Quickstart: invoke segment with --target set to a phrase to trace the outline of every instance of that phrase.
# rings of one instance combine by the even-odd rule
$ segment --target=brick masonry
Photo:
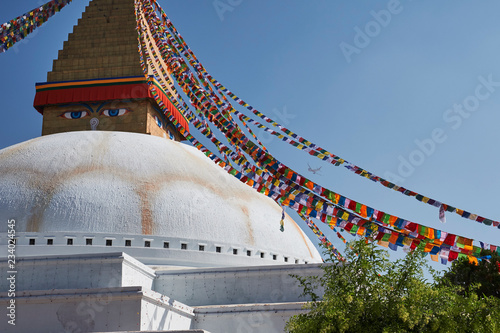
[[[63,49],[58,52],[58,58],[53,61],[53,67],[47,76],[47,82],[69,81],[136,76],[143,76],[143,71],[140,65],[134,6],[134,0],[92,0],[63,45]],[[142,100],[90,101],[69,105],[48,105],[44,107],[43,116],[42,135],[72,131],[91,130],[90,119],[96,118],[100,121],[97,130],[123,131],[149,134],[166,138],[171,137],[179,141],[184,139],[158,110],[156,102],[151,98]],[[125,114],[114,117],[106,116],[105,110],[121,108],[128,110]],[[78,119],[68,119],[68,112],[79,112],[84,112],[82,117]]]

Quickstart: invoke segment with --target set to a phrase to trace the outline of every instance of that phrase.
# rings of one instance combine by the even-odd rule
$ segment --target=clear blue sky
[[[342,157],[380,176],[395,175],[400,177],[396,183],[443,202],[500,221],[498,198],[500,157],[498,153],[500,110],[500,26],[498,19],[500,4],[496,1],[441,1],[437,4],[431,1],[298,1],[230,0],[212,1],[180,0],[172,1],[160,0],[160,4],[210,73],[231,90],[264,113],[287,125],[290,129]],[[75,0],[23,42],[0,56],[2,115],[0,126],[0,149],[39,136],[41,132],[41,117],[32,107],[36,82],[44,82],[59,49],[89,1]],[[328,165],[264,135],[264,141],[279,159],[326,187],[371,206],[416,222],[483,241],[500,245],[500,230],[464,219],[455,214],[447,214],[447,224],[438,222],[438,210],[353,174],[344,168]],[[0,4],[0,22],[6,22],[46,1],[25,0]],[[313,175],[307,171],[308,163],[313,167],[322,166],[321,174]],[[402,168],[402,159],[419,165]],[[435,129],[440,133],[434,136],[434,148],[428,144]],[[339,240],[331,233],[329,239],[339,246]],[[422,149],[415,141],[428,143]],[[218,11],[214,4],[227,5]]]

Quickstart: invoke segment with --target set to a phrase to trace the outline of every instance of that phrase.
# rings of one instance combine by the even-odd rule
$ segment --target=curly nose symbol
[[[90,121],[91,130],[96,130],[99,123],[99,120],[96,118],[92,118]]]

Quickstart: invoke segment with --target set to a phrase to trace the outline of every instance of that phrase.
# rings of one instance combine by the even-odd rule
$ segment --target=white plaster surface
[[[324,272],[318,263],[309,265],[282,265],[272,266],[219,268],[205,269],[191,269],[156,271],[157,277],[154,282],[154,290],[187,304],[194,306],[239,304],[296,302],[311,300],[301,296],[303,290],[299,285],[297,279],[290,275],[307,276],[320,276]]]
[[[295,303],[254,304],[245,304],[221,306],[215,306],[195,307],[196,316],[194,326],[196,328],[200,327],[214,333],[260,333],[264,332],[268,333],[283,332],[287,320],[292,316],[306,311],[302,309],[305,303],[299,302]]]
[[[0,321],[0,332],[99,332],[122,331],[138,331],[146,327],[150,330],[161,331],[169,329],[184,330],[190,329],[194,314],[192,308],[177,302],[173,302],[167,297],[162,298],[160,294],[145,290],[140,287],[121,287],[116,288],[78,289],[34,291],[19,292],[16,296],[16,326],[9,325],[6,320]],[[0,306],[4,309],[10,300],[5,293],[0,293]]]
[[[34,139],[0,150],[0,221],[15,219],[17,233],[78,232],[161,236],[226,244],[243,249],[256,249],[313,262],[320,262],[321,258],[314,245],[288,215],[285,222],[285,232],[279,232],[281,209],[275,202],[235,179],[194,148],[181,143],[157,137],[141,134],[117,132],[84,131],[55,134]],[[6,232],[6,223],[0,223],[0,232]]]
[[[16,291],[64,289],[105,288],[139,286],[149,290],[153,287],[153,281],[156,276],[154,271],[133,258],[124,253],[111,253],[107,254],[63,255],[55,256],[18,258],[16,262]],[[0,279],[0,291],[8,290],[9,281],[5,279]],[[9,271],[6,260],[0,260],[0,269],[4,272]]]
[[[125,253],[104,253],[21,258],[16,264],[15,297],[9,296],[7,292],[0,292],[0,307],[4,307],[14,298],[16,306],[16,326],[15,331],[4,322],[0,323],[0,332],[60,332],[158,331],[204,329],[210,332],[282,332],[285,323],[290,316],[301,312],[304,299],[300,298],[301,291],[291,274],[302,276],[322,274],[319,264],[299,265],[279,265],[275,266],[183,269],[168,267],[155,271]],[[0,270],[7,271],[7,260],[0,260]],[[9,286],[1,280],[0,291],[8,290]]]

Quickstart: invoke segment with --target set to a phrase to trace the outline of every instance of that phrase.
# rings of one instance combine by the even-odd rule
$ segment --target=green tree
[[[488,250],[483,250],[480,255],[484,258],[477,264],[471,263],[466,259],[460,259],[453,262],[451,268],[446,272],[440,280],[441,284],[455,285],[460,287],[460,293],[462,294],[473,292],[479,295],[480,297],[489,296],[500,298],[500,272],[499,274],[500,257],[497,253],[493,253]]]
[[[491,297],[480,298],[474,293],[460,294],[458,286],[428,282],[424,277],[424,267],[436,274],[426,263],[425,254],[421,251],[411,251],[402,260],[390,261],[387,251],[376,247],[373,243],[360,240],[348,243],[345,256],[346,262],[340,261],[332,255],[323,267],[324,275],[314,277],[296,277],[304,290],[304,294],[313,300],[306,305],[307,312],[291,317],[286,326],[286,331],[295,333],[334,332],[500,332],[499,300]]]

